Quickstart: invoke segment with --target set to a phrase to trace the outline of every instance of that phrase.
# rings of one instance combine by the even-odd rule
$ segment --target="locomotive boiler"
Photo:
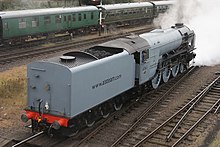
[[[122,106],[129,98],[128,94],[137,92],[149,86],[156,89],[162,81],[167,82],[171,76],[174,77],[179,73],[181,73],[189,67],[189,63],[196,55],[192,52],[195,48],[195,36],[194,32],[184,25],[179,23],[167,29],[157,29],[145,34],[128,36],[127,37],[114,40],[95,46],[84,51],[74,51],[66,53],[61,56],[41,61],[34,62],[28,65],[28,101],[26,111],[20,118],[25,122],[31,119],[33,131],[46,130],[51,130],[48,132],[62,132],[64,135],[74,133],[86,126],[91,126],[100,118],[106,118],[109,114],[115,110],[119,110]]]

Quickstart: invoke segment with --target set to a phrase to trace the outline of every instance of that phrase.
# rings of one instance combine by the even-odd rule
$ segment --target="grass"
[[[20,67],[16,67],[14,68],[0,73],[0,106],[4,104],[11,105],[25,105],[26,101],[26,81],[26,66],[22,66]]]
[[[219,147],[220,145],[220,132],[218,132],[218,133],[214,140],[209,147]]]

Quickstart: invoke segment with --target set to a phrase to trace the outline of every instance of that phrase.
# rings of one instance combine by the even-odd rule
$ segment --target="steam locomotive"
[[[64,134],[73,134],[86,126],[90,127],[99,119],[108,117],[109,113],[115,110],[119,110],[122,106],[129,98],[127,95],[138,91],[149,85],[156,90],[162,81],[167,82],[171,77],[176,77],[178,73],[181,73],[189,67],[189,62],[195,58],[195,53],[193,52],[195,48],[195,33],[186,26],[180,23],[167,29],[157,29],[145,34],[127,36],[127,37],[114,40],[92,47],[83,51],[74,51],[66,53],[61,56],[41,61],[36,61],[28,65],[28,99],[27,108],[24,110],[27,112],[20,117],[24,123],[31,119],[33,131],[46,130],[50,130],[50,132],[60,132]]]

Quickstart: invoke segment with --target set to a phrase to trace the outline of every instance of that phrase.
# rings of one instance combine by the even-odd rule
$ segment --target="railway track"
[[[152,27],[148,28],[144,28],[137,30],[132,31],[120,34],[116,34],[105,36],[100,37],[96,37],[91,39],[71,41],[69,41],[57,44],[50,46],[45,47],[41,46],[41,47],[22,48],[10,49],[7,51],[2,52],[0,56],[0,65],[4,65],[18,60],[30,58],[38,56],[62,51],[73,50],[82,50],[93,45],[101,43],[118,38],[120,38],[126,36],[130,34],[140,34],[146,32],[147,32],[153,29]]]
[[[220,76],[218,76],[212,83],[207,86],[197,95],[192,99],[178,111],[170,117],[150,133],[147,135],[137,143],[133,146],[135,147],[143,145],[148,145],[149,147],[149,144],[154,145],[177,147],[180,143],[184,144],[184,139],[192,133],[198,125],[202,125],[201,124],[206,117],[211,113],[217,113],[220,107]],[[189,140],[186,140],[186,142],[189,142],[190,138]]]

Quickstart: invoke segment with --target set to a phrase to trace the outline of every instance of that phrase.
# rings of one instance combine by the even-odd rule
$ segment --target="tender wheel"
[[[123,104],[120,97],[117,97],[115,100],[113,105],[115,110],[117,111],[121,109],[123,105]]]
[[[168,69],[168,68],[165,68],[164,72],[163,70],[163,82],[165,82],[166,83],[169,79],[171,74],[171,70]]]
[[[180,65],[179,69],[180,73],[183,73],[186,69],[184,64],[182,63],[180,63]]]
[[[114,109],[117,111],[121,109],[123,104],[117,105],[119,104],[114,103]]]
[[[87,120],[86,118],[85,122],[87,127],[92,127],[95,123],[95,121],[93,120]]]
[[[79,128],[76,126],[75,126],[71,128],[61,128],[61,134],[64,136],[68,137],[72,137],[77,135],[80,129],[81,128]]]
[[[74,133],[73,131],[70,137],[76,136],[78,134],[79,130],[75,130]]]
[[[104,110],[101,110],[101,114],[103,118],[107,118],[108,117],[110,113],[109,112],[107,113],[102,111]]]
[[[155,89],[157,89],[160,83],[161,79],[161,73],[156,73],[156,74],[152,80],[151,79],[152,87]]]
[[[110,113],[108,107],[108,105],[106,104],[104,105],[100,108],[100,113],[103,118],[107,118],[108,117]]]
[[[179,64],[177,64],[173,66],[172,69],[172,76],[175,77],[176,77],[179,71]]]
[[[88,111],[87,115],[85,119],[85,123],[87,127],[92,127],[93,126],[95,122],[96,116],[92,110],[89,110],[89,113]]]

